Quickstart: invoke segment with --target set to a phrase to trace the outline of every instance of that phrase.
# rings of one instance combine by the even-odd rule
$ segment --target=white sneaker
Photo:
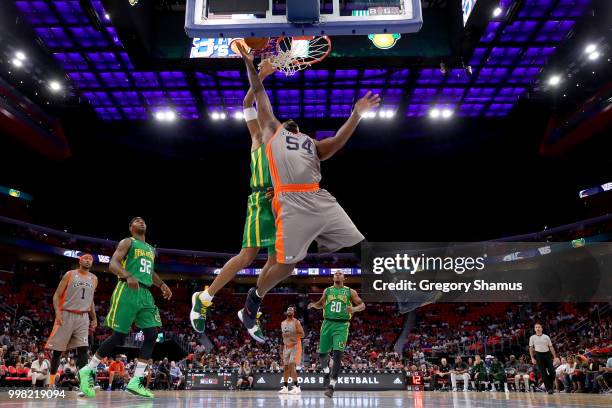
[[[280,394],[288,394],[289,392],[288,388],[285,386],[284,386],[277,392]]]
[[[299,386],[295,386],[287,393],[292,394],[300,394],[301,392],[301,388]]]

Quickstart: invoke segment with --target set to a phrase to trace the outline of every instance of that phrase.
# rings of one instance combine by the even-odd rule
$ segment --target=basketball
[[[268,44],[271,38],[267,37],[251,37],[249,38],[245,38],[244,41],[251,49],[256,50],[260,50],[265,48]]]

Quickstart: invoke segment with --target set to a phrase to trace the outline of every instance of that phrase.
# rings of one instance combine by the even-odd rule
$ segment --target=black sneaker
[[[256,341],[261,343],[265,342],[265,337],[263,333],[259,319],[260,314],[259,309],[262,299],[257,296],[255,288],[251,288],[248,293],[244,308],[238,312],[238,317],[248,331],[250,336]]]
[[[335,386],[329,385],[324,393],[325,396],[329,398],[332,398],[334,393],[334,387]]]

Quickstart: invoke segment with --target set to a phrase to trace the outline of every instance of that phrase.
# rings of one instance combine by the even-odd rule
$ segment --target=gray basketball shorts
[[[65,311],[62,311],[63,323],[61,326],[55,324],[46,344],[46,348],[51,350],[62,351],[84,346],[88,346],[89,323],[89,317],[88,313],[78,314]]]
[[[310,244],[314,241],[318,243],[319,252],[326,253],[334,252],[342,248],[352,246],[364,240],[364,236],[359,231],[350,218],[332,195],[323,189],[313,192],[301,192],[281,193],[275,196],[273,203],[273,209],[275,214],[276,234],[276,240],[275,247],[277,255],[277,262],[284,264],[291,264],[299,262],[305,258]]]

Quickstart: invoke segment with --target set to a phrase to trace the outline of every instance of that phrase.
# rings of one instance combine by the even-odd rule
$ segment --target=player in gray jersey
[[[50,383],[53,387],[62,352],[76,348],[77,352],[77,363],[80,368],[87,364],[88,354],[88,342],[89,330],[94,330],[97,325],[97,320],[94,302],[94,294],[98,281],[96,276],[89,271],[94,262],[91,254],[84,254],[79,259],[79,269],[68,271],[61,280],[53,296],[53,303],[56,317],[52,331],[46,344],[46,348],[52,350],[52,355],[50,371]]]
[[[253,64],[252,58],[242,46],[237,45],[246,65],[251,88],[255,94],[260,124],[274,190],[273,209],[276,227],[275,249],[278,263],[270,268],[266,274],[260,274],[256,288],[250,288],[245,307],[237,313],[251,336],[258,342],[264,341],[261,329],[256,323],[256,315],[264,295],[281,281],[290,276],[296,264],[305,257],[310,244],[316,239],[320,252],[334,252],[346,247],[357,250],[364,237],[332,195],[319,187],[320,174],[320,161],[330,158],[345,145],[357,127],[364,113],[379,106],[380,97],[369,92],[357,101],[349,118],[333,137],[318,141],[300,132],[298,125],[292,120],[282,123],[274,116],[269,99]]]
[[[283,378],[283,385],[279,393],[284,394],[298,394],[301,392],[298,381],[296,366],[300,364],[302,357],[302,347],[301,340],[304,336],[304,331],[299,320],[294,317],[295,313],[294,307],[288,307],[286,314],[287,318],[281,322],[281,328],[284,346],[282,355],[284,371]],[[293,382],[293,388],[289,391],[288,384],[288,379],[291,375]]]

